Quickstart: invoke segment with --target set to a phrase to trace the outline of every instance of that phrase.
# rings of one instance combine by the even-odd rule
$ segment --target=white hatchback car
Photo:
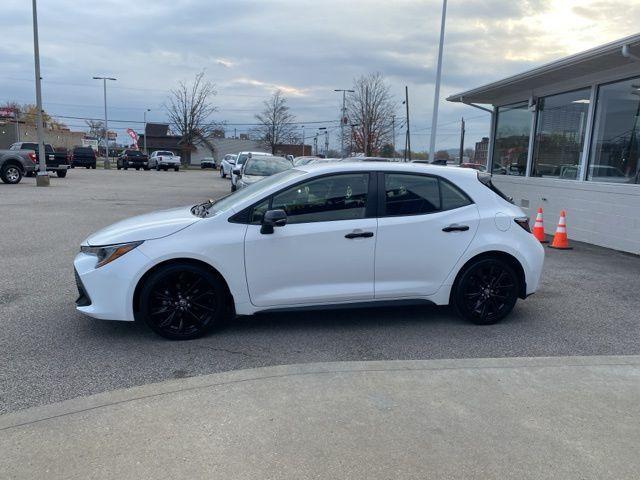
[[[440,305],[453,304],[462,316],[477,324],[493,324],[509,314],[518,299],[536,292],[544,259],[543,247],[530,233],[526,216],[491,184],[489,176],[472,170],[412,164],[362,162],[358,163],[332,163],[300,167],[281,172],[216,201],[144,215],[121,221],[92,235],[84,241],[74,263],[79,293],[77,309],[95,318],[131,321],[138,317],[157,333],[172,340],[200,337],[233,312],[244,315],[262,311],[356,304],[387,304],[391,302],[422,302]]]

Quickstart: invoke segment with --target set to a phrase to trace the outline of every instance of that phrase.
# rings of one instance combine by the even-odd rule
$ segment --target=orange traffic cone
[[[573,249],[569,245],[567,236],[566,223],[566,214],[565,210],[561,210],[560,215],[559,222],[551,244],[550,243],[549,248],[560,249]]]
[[[543,211],[540,206],[537,211],[537,214],[535,222],[532,233],[536,239],[542,243],[548,243],[548,240],[546,240],[545,235],[543,223]]]

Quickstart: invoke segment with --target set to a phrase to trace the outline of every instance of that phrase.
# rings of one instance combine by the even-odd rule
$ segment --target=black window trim
[[[254,208],[262,203],[268,198],[269,204],[268,209],[271,209],[272,205],[273,197],[289,189],[308,182],[318,180],[326,177],[359,174],[365,174],[369,175],[367,197],[365,208],[365,216],[362,218],[374,218],[378,217],[379,207],[379,202],[373,201],[380,198],[377,179],[378,178],[377,171],[363,170],[348,171],[332,172],[301,180],[285,187],[264,197],[233,215],[227,220],[231,223],[236,223],[250,225],[257,225],[250,222]],[[297,222],[294,224],[320,223],[340,221],[346,221],[343,219],[337,220],[327,220],[317,221]]]
[[[472,198],[462,189],[449,180],[438,175],[430,174],[419,172],[389,171],[379,171],[378,176],[378,218],[396,218],[405,217],[424,216],[442,212],[454,210],[475,204]],[[385,174],[394,174],[420,176],[434,178],[439,182],[445,182],[452,186],[454,189],[462,193],[467,199],[469,204],[454,208],[443,209],[442,196],[442,191],[440,187],[440,183],[438,183],[438,188],[440,204],[440,208],[432,212],[418,213],[403,215],[386,215],[386,201]]]

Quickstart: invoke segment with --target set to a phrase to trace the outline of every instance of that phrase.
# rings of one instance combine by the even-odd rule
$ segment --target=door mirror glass
[[[241,175],[241,169],[239,168],[234,168],[233,170],[233,174],[238,176]]]
[[[264,214],[262,222],[261,233],[264,234],[272,234],[274,231],[274,227],[281,227],[286,225],[287,221],[287,216],[284,210],[280,209],[274,210],[269,210]]]

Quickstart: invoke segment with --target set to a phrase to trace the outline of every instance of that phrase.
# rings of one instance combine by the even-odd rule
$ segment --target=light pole
[[[393,157],[395,161],[395,147],[396,143],[395,124],[395,119],[396,115],[394,114],[391,116],[392,120],[392,139]]]
[[[434,98],[434,102],[432,119],[429,155],[429,161],[432,162],[435,160],[435,148],[436,140],[437,122],[438,114],[439,96],[442,65],[442,58],[444,39],[445,30],[446,12],[447,0],[443,0],[440,36],[438,55],[436,76]]]
[[[302,151],[301,156],[305,156],[305,138],[304,133],[305,129],[304,125],[301,126],[302,130]]]
[[[148,114],[146,113],[151,111],[151,109],[146,109],[144,112],[144,144],[143,146],[145,155],[148,154],[147,149],[147,137],[146,132],[147,122],[146,115]]]
[[[107,107],[106,80],[116,81],[116,78],[106,77],[102,77],[94,76],[93,79],[99,80],[103,80],[104,104],[105,131],[105,153],[104,168],[109,170],[110,166],[109,159],[108,136],[108,128]]]
[[[41,84],[40,68],[39,49],[37,14],[37,9],[36,0],[32,0],[33,28],[34,43],[35,77],[37,116],[37,136],[38,144],[39,170],[37,174],[36,181],[36,186],[49,186],[50,182],[46,169],[46,159],[45,154],[42,109]]]
[[[328,158],[328,152],[329,142],[328,135],[328,131],[327,127],[319,127],[318,130],[320,130],[324,131],[325,139],[325,148],[324,155],[325,153],[325,158]]]
[[[354,90],[344,89],[334,89],[335,92],[342,92],[342,113],[340,121],[341,131],[341,154],[344,158],[345,155],[344,146],[344,128],[346,113],[345,107],[346,95],[347,92],[352,93],[356,92]]]

